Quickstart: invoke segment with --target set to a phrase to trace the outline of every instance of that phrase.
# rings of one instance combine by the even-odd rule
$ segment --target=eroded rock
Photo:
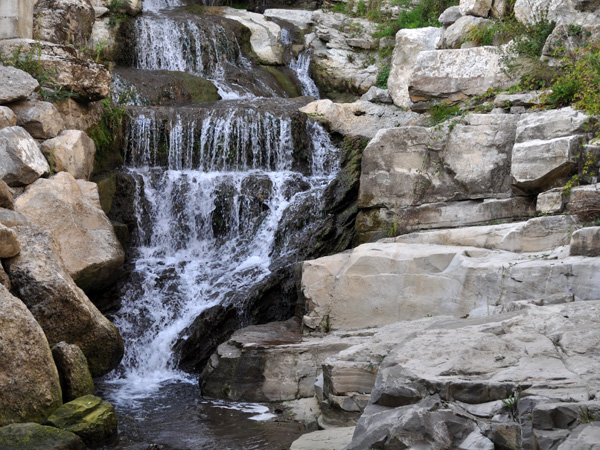
[[[52,103],[34,100],[25,100],[20,102],[11,104],[11,108],[17,116],[17,125],[28,131],[32,137],[39,139],[50,139],[55,137],[64,130],[64,123],[61,116]]]
[[[39,84],[37,80],[27,73],[19,69],[8,66],[0,65],[0,104],[4,104],[20,100],[26,98],[38,88]]]
[[[95,19],[95,12],[89,0],[38,0],[35,5],[34,14],[34,29],[33,34],[37,39],[65,45],[85,46],[90,36]]]
[[[0,130],[0,177],[10,186],[19,186],[31,184],[41,176],[48,174],[50,170],[48,163],[39,149],[37,143],[25,129],[16,126],[4,128]]]
[[[74,178],[88,180],[93,172],[94,164],[94,159],[96,150],[94,142],[85,132],[76,130],[66,130],[56,137],[48,140],[43,143],[41,147],[42,152],[50,163],[54,172],[60,172],[62,171],[70,173]]]

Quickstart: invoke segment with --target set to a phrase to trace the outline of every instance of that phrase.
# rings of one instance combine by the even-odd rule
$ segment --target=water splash
[[[302,86],[302,94],[315,97],[316,99],[320,99],[320,95],[316,85],[310,76],[310,50],[308,49],[300,53],[296,59],[291,61],[289,66],[295,73]]]
[[[309,123],[305,131],[309,134],[310,174],[293,171],[295,139],[290,117],[243,108],[219,109],[202,118],[185,115],[179,109],[166,117],[149,108],[134,108],[129,128],[127,158],[131,173],[137,181],[136,197],[138,224],[137,257],[131,283],[125,288],[121,310],[114,320],[126,343],[126,351],[121,367],[106,381],[115,388],[106,394],[119,404],[135,401],[150,395],[166,382],[192,380],[175,369],[171,348],[184,329],[204,310],[217,304],[226,304],[238,292],[244,292],[269,275],[274,260],[294,252],[295,248],[287,246],[274,251],[275,236],[288,216],[308,203],[314,208],[321,208],[322,193],[338,169],[338,153],[319,124]]]

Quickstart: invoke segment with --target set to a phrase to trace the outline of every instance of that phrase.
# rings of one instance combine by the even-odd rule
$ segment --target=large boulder
[[[483,17],[487,17],[489,13],[492,6],[492,0],[460,0],[459,8],[462,15],[467,15]]]
[[[377,104],[360,100],[353,103],[335,103],[330,100],[317,100],[300,109],[300,111],[325,124],[329,130],[339,133],[345,136],[360,136],[368,138],[373,138],[381,128],[390,128],[396,126],[414,125],[424,122],[417,113],[401,110],[393,106]]]
[[[75,180],[69,172],[60,172],[49,179],[41,179],[30,186],[15,202],[15,210],[24,214],[32,223],[50,228],[59,245],[59,254],[67,271],[80,288],[86,290],[101,289],[111,282],[111,277],[124,261],[124,252],[115,234],[111,223],[101,208],[96,184],[82,180]]]
[[[496,47],[477,47],[467,49],[424,51],[419,53],[412,73],[409,80],[408,88],[413,110],[421,111],[427,109],[432,103],[439,102],[456,103],[464,101],[471,97],[483,94],[490,88],[506,88],[515,82],[505,71],[501,50]]]
[[[117,433],[117,417],[114,407],[110,404],[92,395],[86,395],[63,405],[54,412],[47,420],[47,424],[63,430],[68,431],[77,435],[89,446],[96,446],[103,443],[106,443],[116,437]]]
[[[101,314],[84,293],[74,282],[60,259],[58,244],[48,230],[40,227],[18,226],[14,228],[22,245],[22,251],[18,256],[5,260],[5,267],[12,283],[13,292],[26,304],[44,331],[50,345],[54,345],[62,341],[78,345],[86,356],[92,376],[100,376],[117,367],[123,354],[123,343],[117,328]]]
[[[87,45],[95,20],[95,12],[89,0],[38,0],[35,5],[34,14],[34,28],[33,35],[40,40],[66,45],[70,44],[78,47]]]
[[[10,186],[19,186],[31,184],[40,177],[50,173],[50,168],[46,160],[40,150],[36,142],[26,130],[17,126],[4,128],[0,130],[0,177]]]
[[[400,107],[409,107],[411,102],[408,91],[408,83],[413,70],[414,65],[420,52],[428,50],[434,50],[441,35],[440,28],[430,27],[429,28],[413,29],[404,29],[397,32],[395,38],[395,46],[392,56],[390,72],[388,80],[388,88],[395,104]]]
[[[10,294],[6,288],[0,285],[0,389],[2,393],[2,400],[0,404],[0,427],[15,422],[35,421],[41,422],[62,404],[61,391],[58,373],[53,361],[49,346],[43,331],[23,302]],[[4,440],[0,437],[0,448],[7,448],[2,446]],[[4,433],[0,430],[0,436]]]
[[[52,347],[52,354],[59,373],[63,399],[65,403],[80,397],[94,393],[94,385],[92,377],[88,367],[87,359],[81,350],[77,345],[64,342],[60,342]]]
[[[485,313],[491,311],[497,306],[513,301],[535,298],[541,298],[560,293],[573,293],[578,300],[596,300],[600,287],[600,280],[588,279],[590,273],[600,265],[600,259],[575,257],[546,248],[541,255],[529,256],[514,251],[494,250],[507,245],[520,252],[531,244],[540,249],[539,236],[545,233],[559,235],[547,242],[564,244],[569,232],[567,225],[563,225],[553,232],[549,232],[549,227],[531,226],[522,228],[520,237],[511,230],[501,225],[499,231],[505,237],[490,239],[482,233],[479,239],[469,241],[482,247],[438,245],[446,239],[442,234],[439,241],[410,244],[383,242],[362,245],[348,252],[304,262],[302,273],[302,291],[306,300],[307,312],[302,322],[311,329],[323,328],[323,323],[332,329],[352,329],[376,326],[433,315],[447,314],[458,317],[478,311]],[[560,264],[547,258],[552,254],[559,258]],[[462,243],[457,239],[454,243],[464,245],[471,239],[467,237]],[[493,229],[489,232],[490,238],[494,233]],[[557,239],[563,233],[563,240]]]
[[[600,9],[600,3],[594,0],[516,0],[514,4],[514,14],[516,19],[523,23],[536,23],[543,19],[556,22],[557,24],[588,25],[593,25],[600,24],[600,21],[598,13]]]
[[[102,102],[79,103],[71,99],[67,99],[67,100],[54,103],[55,107],[62,116],[65,125],[65,129],[70,130],[88,130],[92,127],[100,122],[103,116],[103,111]]]
[[[442,37],[438,45],[438,48],[443,49],[453,49],[460,48],[464,43],[469,41],[469,36],[473,31],[486,26],[492,23],[492,21],[487,19],[467,15],[460,18],[446,29],[444,29]]]
[[[49,102],[33,100],[25,100],[20,102],[11,104],[11,108],[17,117],[17,125],[22,127],[30,133],[33,138],[40,139],[50,139],[55,137],[64,130],[64,123],[61,116],[53,104]]]
[[[251,33],[250,42],[252,49],[257,56],[260,62],[264,64],[283,64],[283,48],[280,37],[281,31],[280,27],[275,22],[267,21],[265,17],[261,14],[250,12],[232,8],[225,8],[222,13],[224,17],[238,22],[249,29]]]
[[[20,423],[10,425],[0,428],[0,449],[7,450],[85,450],[86,447],[83,441],[75,434],[49,426],[40,425],[35,423]]]
[[[77,53],[76,49],[71,46],[27,39],[9,39],[0,42],[0,51],[5,54],[9,54],[19,48],[22,54],[39,54],[39,64],[46,72],[55,74],[52,81],[58,88],[75,93],[78,99],[85,102],[99,100],[109,96],[111,79],[110,73],[104,65],[95,62],[90,58]]]
[[[37,80],[27,73],[19,69],[8,66],[0,65],[0,104],[8,103],[27,98],[32,93],[40,86]]]
[[[50,163],[54,172],[69,172],[74,178],[88,180],[93,172],[94,164],[94,159],[96,150],[94,142],[85,132],[77,130],[66,130],[53,139],[49,139],[42,144],[41,150]]]

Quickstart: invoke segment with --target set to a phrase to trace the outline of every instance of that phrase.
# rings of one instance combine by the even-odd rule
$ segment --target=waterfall
[[[225,304],[270,274],[274,261],[298,250],[289,246],[274,250],[275,235],[286,217],[309,202],[315,208],[321,208],[321,195],[338,169],[338,151],[331,143],[328,135],[317,123],[297,121],[297,104],[289,100],[278,99],[260,103],[224,102],[223,108],[131,108],[127,134],[126,164],[137,181],[136,204],[140,207],[135,266],[131,284],[125,287],[121,309],[114,321],[126,341],[126,352],[121,367],[109,382],[117,387],[111,395],[116,402],[129,402],[150,394],[166,381],[189,380],[189,376],[176,370],[171,348],[184,329],[204,310],[217,304]],[[303,167],[299,160],[298,149],[304,145],[310,158]],[[304,135],[308,138],[305,142],[297,135]]]
[[[320,97],[318,88],[310,76],[309,68],[310,64],[310,50],[305,50],[300,53],[296,59],[290,62],[290,68],[296,73],[297,77],[301,84],[302,88],[302,95],[312,96],[319,100]]]

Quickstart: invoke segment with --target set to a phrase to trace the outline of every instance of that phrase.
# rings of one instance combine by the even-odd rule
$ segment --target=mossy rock
[[[79,397],[94,393],[94,385],[92,377],[88,367],[87,360],[80,348],[74,344],[69,344],[65,342],[60,342],[52,347],[52,354],[58,370],[59,374],[62,391],[63,401],[66,402],[73,400]]]
[[[86,395],[63,405],[59,408],[47,419],[46,424],[78,435],[84,442],[87,446],[94,446],[117,437],[117,421],[115,409],[112,405],[92,395]]]
[[[70,432],[52,427],[31,423],[22,423],[9,425],[0,428],[0,450],[85,450],[86,446],[80,437]]]

